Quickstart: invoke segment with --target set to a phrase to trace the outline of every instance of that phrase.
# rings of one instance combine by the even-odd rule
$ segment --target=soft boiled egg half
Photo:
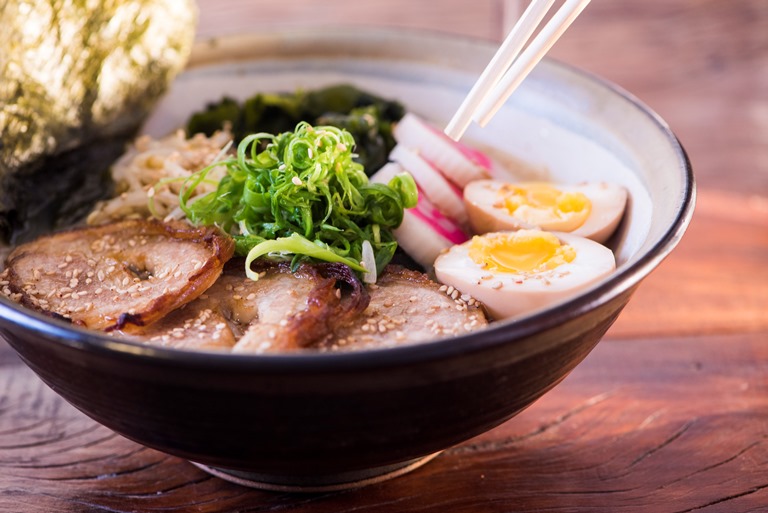
[[[454,287],[482,302],[490,315],[496,319],[516,317],[544,308],[571,297],[612,272],[615,268],[614,255],[609,249],[591,240],[571,234],[522,229],[514,232],[498,232],[475,236],[463,244],[454,246],[436,259],[434,266],[436,276],[440,282]]]
[[[601,182],[569,185],[544,182],[510,183],[494,180],[480,180],[469,183],[464,190],[464,200],[472,229],[476,234],[523,228],[539,228],[543,230],[567,232],[601,242],[606,241],[615,230],[623,215],[627,200],[627,190],[619,185]]]

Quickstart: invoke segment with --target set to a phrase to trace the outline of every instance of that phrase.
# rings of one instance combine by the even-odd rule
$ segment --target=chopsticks
[[[555,0],[533,0],[508,35],[464,100],[445,129],[446,135],[458,141],[474,119],[480,126],[485,126],[515,90],[584,9],[590,0],[566,0],[560,8],[523,51],[524,46],[553,4]]]

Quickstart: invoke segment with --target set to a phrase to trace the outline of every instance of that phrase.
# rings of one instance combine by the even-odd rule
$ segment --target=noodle
[[[232,136],[228,130],[219,131],[208,137],[201,133],[187,139],[182,129],[161,139],[154,139],[146,135],[139,137],[123,156],[112,166],[111,173],[117,188],[116,197],[99,203],[87,218],[87,224],[94,225],[128,218],[147,218],[153,214],[160,218],[173,217],[179,210],[179,192],[185,179],[194,173],[221,158],[222,151],[230,143]],[[216,184],[201,183],[195,192],[196,196],[208,193],[216,189]],[[216,181],[226,172],[223,166],[212,170],[209,176]]]

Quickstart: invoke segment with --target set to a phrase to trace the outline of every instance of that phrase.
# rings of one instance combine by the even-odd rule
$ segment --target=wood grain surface
[[[0,511],[46,512],[223,511],[252,512],[283,511],[383,512],[398,511],[516,511],[707,512],[760,511],[768,502],[766,419],[768,412],[765,377],[768,372],[768,345],[750,336],[699,337],[693,352],[688,338],[657,338],[640,341],[605,341],[561,385],[515,419],[494,430],[447,451],[428,464],[406,476],[358,490],[310,495],[294,495],[255,491],[220,481],[182,460],[137,445],[90,421],[29,375],[8,350],[2,353],[0,417]]]
[[[592,3],[551,54],[616,82],[649,104],[668,121],[690,154],[699,185],[699,201],[691,227],[676,251],[645,281],[606,338],[565,381],[523,413],[498,428],[447,451],[422,468],[398,479],[354,491],[297,496],[249,490],[212,477],[186,462],[133,443],[88,419],[51,392],[0,340],[0,513],[55,512],[300,512],[466,512],[489,511],[717,513],[768,512],[768,3],[763,0],[617,0]],[[499,40],[523,2],[495,0],[420,2],[400,0],[353,2],[201,0],[200,38],[277,26],[360,24],[413,27]]]

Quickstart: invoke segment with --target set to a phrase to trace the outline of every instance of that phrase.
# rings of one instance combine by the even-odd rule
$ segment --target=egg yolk
[[[469,256],[474,262],[491,271],[517,273],[535,273],[553,269],[563,264],[572,262],[576,256],[576,252],[574,248],[568,245],[562,245],[557,237],[552,234],[535,230],[521,230],[514,232],[493,234],[473,237],[468,246]]]
[[[581,192],[564,192],[547,183],[522,183],[520,184],[505,184],[498,190],[503,205],[511,215],[521,219],[527,223],[547,229],[570,232],[578,228],[584,223],[591,213],[591,201]]]

